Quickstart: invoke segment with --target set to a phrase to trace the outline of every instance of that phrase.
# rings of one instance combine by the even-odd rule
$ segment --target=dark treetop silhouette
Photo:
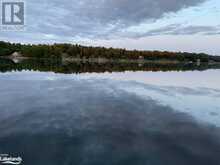
[[[38,45],[29,45],[9,43],[1,41],[0,44],[0,56],[11,56],[14,52],[18,52],[21,56],[25,57],[44,58],[73,58],[84,59],[99,58],[103,58],[109,60],[115,60],[119,59],[130,60],[148,60],[152,61],[159,60],[165,60],[181,62],[199,62],[207,62],[211,61],[216,62],[220,62],[220,57],[216,56],[211,56],[207,54],[202,53],[198,54],[197,53],[177,52],[171,52],[163,51],[165,52],[157,51],[142,51],[132,50],[118,49],[99,47],[89,47],[77,45],[67,44],[62,44],[44,45],[46,44]]]

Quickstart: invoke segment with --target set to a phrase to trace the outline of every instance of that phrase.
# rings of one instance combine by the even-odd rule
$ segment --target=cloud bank
[[[29,32],[44,34],[49,38],[52,38],[57,36],[76,37],[97,38],[110,37],[114,35],[114,34],[123,33],[124,30],[130,27],[139,25],[139,24],[158,20],[172,13],[175,13],[183,9],[199,5],[207,0],[139,0],[135,1],[131,0],[71,0],[62,0],[64,1],[56,0],[51,1],[47,0],[43,0],[35,1],[31,0],[27,2],[27,27]]]

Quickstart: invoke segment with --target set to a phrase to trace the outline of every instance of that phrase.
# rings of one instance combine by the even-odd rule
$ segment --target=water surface
[[[175,71],[163,72],[158,68],[157,72],[140,70],[110,73],[106,71],[97,73],[65,74],[56,72],[52,69],[44,72],[28,69],[17,71],[9,65],[4,66],[5,71],[0,74],[0,153],[21,156],[24,164],[37,165],[41,164],[52,165],[73,165],[77,164],[88,165],[112,165],[116,164],[129,165],[161,165],[166,164],[177,165],[220,165],[220,144],[220,70],[216,69]]]

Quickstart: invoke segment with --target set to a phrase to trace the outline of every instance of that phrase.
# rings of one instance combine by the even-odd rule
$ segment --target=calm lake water
[[[3,60],[0,65],[0,154],[8,154],[15,157],[20,156],[24,165],[139,165],[220,165],[220,71],[217,67],[201,66],[163,66],[159,67],[154,65],[122,65],[104,64],[101,69],[101,64],[94,65],[86,64],[58,65],[43,63],[13,63]],[[116,69],[109,72],[111,66]]]

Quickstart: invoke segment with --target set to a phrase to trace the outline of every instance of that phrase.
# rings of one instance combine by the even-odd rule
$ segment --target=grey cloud
[[[29,29],[35,31],[43,33],[47,33],[49,31],[53,34],[61,35],[66,36],[83,36],[90,37],[103,36],[107,35],[110,32],[119,31],[128,27],[131,26],[148,21],[159,19],[168,13],[177,12],[182,9],[188,7],[198,5],[206,0],[139,0],[135,1],[131,0],[80,0],[82,1],[75,0],[69,1],[65,0],[61,2],[57,0],[51,1],[46,0],[41,0],[36,2],[31,1],[27,2],[27,11],[28,23]]]
[[[185,8],[198,5],[208,0],[135,0],[79,0],[55,0],[51,1],[47,0],[40,0],[38,1],[30,0],[26,2],[27,15],[26,13],[27,34],[52,34],[59,37],[75,37],[96,38],[111,37],[118,33],[122,33],[122,31],[129,27],[150,21],[154,21],[159,19],[170,13],[175,13]],[[23,36],[25,38],[25,32]],[[37,36],[33,36],[33,38]]]
[[[172,34],[180,34],[187,35],[200,33],[207,34],[210,32],[216,33],[220,32],[220,28],[215,26],[194,26],[190,25],[192,26],[186,26],[188,27],[182,26],[182,27],[180,26],[177,28],[173,30],[174,31],[170,33]]]
[[[173,24],[169,25],[155,29],[147,31],[147,32],[140,33],[136,32],[132,33],[128,33],[128,36],[131,38],[139,38],[149,36],[166,35],[189,35],[198,34],[209,35],[213,35],[220,34],[220,26],[206,26],[190,25],[186,26],[181,24]],[[125,37],[126,34],[123,34],[121,35]]]

